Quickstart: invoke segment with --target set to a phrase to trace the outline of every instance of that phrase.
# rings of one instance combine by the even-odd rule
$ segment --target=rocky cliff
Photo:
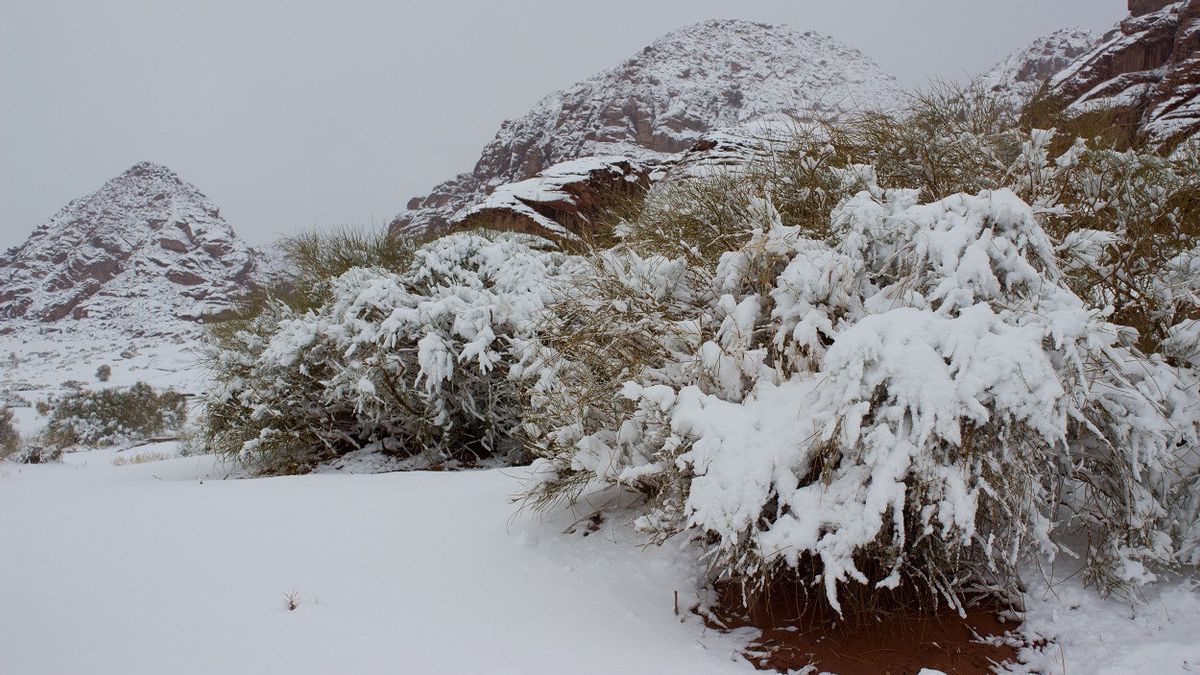
[[[1050,85],[1051,93],[1066,102],[1070,111],[1081,113],[1100,108],[1116,108],[1136,126],[1135,132],[1153,141],[1175,143],[1196,134],[1200,127],[1200,1],[1129,0],[1130,15],[1096,47],[1054,78]]]

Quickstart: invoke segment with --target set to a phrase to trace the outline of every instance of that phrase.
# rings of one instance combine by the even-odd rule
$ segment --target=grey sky
[[[283,233],[320,226],[385,224],[412,197],[457,172],[469,170],[502,119],[520,114],[543,95],[615,64],[666,31],[707,18],[745,18],[825,32],[869,54],[907,85],[978,72],[1040,35],[1072,24],[1105,32],[1124,15],[1125,0],[691,0],[684,2],[609,0],[602,2],[471,0],[465,2],[260,0],[155,1],[149,0],[0,0],[0,248],[14,245],[69,200],[93,190],[140,159],[167,164],[206,193],[245,239],[260,245]]]

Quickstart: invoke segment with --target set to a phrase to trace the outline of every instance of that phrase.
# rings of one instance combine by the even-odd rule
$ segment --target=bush
[[[423,239],[405,236],[392,238],[383,232],[377,233],[347,228],[330,232],[308,232],[285,238],[279,245],[287,268],[273,286],[254,289],[241,300],[237,319],[217,324],[216,330],[231,334],[246,327],[245,323],[267,310],[273,304],[281,303],[297,311],[315,309],[328,299],[331,281],[351,269],[359,267],[399,271],[407,269]]]
[[[157,392],[148,384],[140,382],[127,389],[105,389],[97,391],[80,391],[49,403],[49,419],[42,435],[44,444],[59,450],[79,446],[100,447],[141,440],[180,429],[187,420],[187,404],[185,396],[172,390]]]
[[[20,464],[43,464],[62,461],[62,449],[43,447],[35,442],[31,442],[24,445],[15,453],[9,457],[10,460]]]
[[[539,251],[527,245],[528,238],[504,234],[493,238],[464,234],[445,237],[415,251],[411,265],[402,274],[378,268],[353,268],[328,282],[328,300],[308,312],[277,303],[239,331],[213,337],[208,356],[218,387],[207,396],[206,435],[214,449],[265,473],[298,473],[354,450],[368,448],[403,457],[419,457],[424,465],[450,461],[469,464],[493,458],[514,460],[523,448],[518,432],[526,394],[509,379],[510,340],[529,334],[556,284],[571,272],[565,255]]]
[[[99,367],[96,372],[96,379],[100,382],[107,382],[111,378],[112,372],[111,366],[104,364]]]
[[[12,410],[6,407],[0,407],[0,459],[5,458],[15,453],[20,445],[20,435],[13,424],[13,414]]]
[[[820,598],[840,614],[845,599],[904,592],[959,607],[968,591],[1014,589],[1018,566],[1034,557],[1082,554],[1088,579],[1104,592],[1135,587],[1162,571],[1200,563],[1197,346],[1200,342],[1195,154],[1116,150],[1101,142],[1059,142],[1051,132],[1026,129],[984,100],[921,98],[902,117],[872,116],[810,132],[776,153],[773,164],[685,185],[715,218],[695,218],[655,204],[672,198],[667,186],[654,189],[640,218],[624,225],[627,245],[596,255],[591,275],[566,289],[539,331],[521,342],[520,374],[533,391],[525,429],[537,460],[527,497],[541,508],[589,495],[588,504],[629,503],[590,496],[607,491],[634,492],[644,499],[637,527],[661,541],[682,534],[702,546],[714,582],[738,585],[747,603],[779,581],[821,586]],[[706,245],[690,246],[698,230]]]

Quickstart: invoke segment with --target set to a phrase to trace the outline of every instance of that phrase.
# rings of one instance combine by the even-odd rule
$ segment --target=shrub
[[[414,252],[424,242],[420,237],[392,237],[383,232],[376,233],[347,228],[330,232],[307,232],[283,239],[279,246],[286,264],[284,274],[273,287],[256,289],[243,299],[239,314],[242,321],[252,319],[273,303],[282,303],[298,311],[316,308],[328,299],[331,281],[351,269],[359,267],[400,271],[406,269],[412,261]],[[226,328],[231,331],[241,330],[241,322],[226,322]]]
[[[104,364],[99,367],[96,372],[96,379],[100,382],[107,382],[111,378],[112,372],[111,366]]]
[[[13,423],[13,414],[12,410],[6,407],[0,407],[0,459],[5,458],[15,453],[20,445],[20,435]]]
[[[80,391],[49,403],[49,419],[42,435],[44,443],[53,449],[64,449],[79,446],[98,447],[114,445],[124,442],[142,440],[166,432],[178,430],[187,420],[186,396],[172,390],[157,392],[148,384],[140,382],[127,389],[105,389],[97,391]]]
[[[1033,557],[1082,554],[1087,578],[1105,593],[1146,583],[1160,570],[1200,563],[1197,346],[1200,342],[1195,155],[1116,150],[1100,142],[1060,143],[1053,133],[1027,129],[986,102],[924,98],[902,117],[871,116],[807,133],[775,154],[774,165],[689,184],[719,218],[661,217],[654,210],[667,191],[656,187],[640,217],[624,225],[626,245],[594,256],[592,275],[566,289],[539,331],[521,342],[519,375],[528,378],[532,403],[525,424],[536,461],[527,497],[540,508],[588,496],[587,504],[628,504],[594,494],[613,490],[642,496],[637,526],[660,541],[684,535],[702,547],[714,582],[738,585],[746,602],[782,580],[821,587],[820,599],[841,613],[845,598],[905,591],[960,607],[968,590],[1012,590],[1019,565]],[[690,246],[697,230],[713,245]]]
[[[470,463],[519,455],[523,445],[517,435],[525,394],[509,380],[510,340],[530,332],[556,284],[570,273],[569,257],[530,248],[522,236],[502,235],[492,238],[465,233],[446,237],[415,250],[410,268],[401,273],[375,268],[352,268],[329,282],[328,300],[310,311],[299,311],[278,302],[241,330],[212,340],[208,358],[218,387],[208,395],[205,433],[214,449],[266,473],[298,473],[355,449],[369,448],[404,457],[418,456],[427,464],[450,461]]]
[[[36,442],[30,442],[25,444],[15,453],[9,457],[10,460],[21,464],[43,464],[61,461],[63,451],[61,449],[44,447]]]

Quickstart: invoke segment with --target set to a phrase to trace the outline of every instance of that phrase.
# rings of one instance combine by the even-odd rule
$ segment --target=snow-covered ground
[[[210,456],[113,466],[114,451],[70,453],[64,465],[0,465],[0,671],[14,675],[210,673],[399,673],[544,674],[581,673],[753,673],[737,654],[738,638],[708,630],[695,618],[674,615],[674,592],[689,600],[689,562],[669,549],[645,550],[613,539],[616,527],[591,536],[561,535],[569,521],[547,521],[520,511],[507,500],[519,487],[520,470],[368,475],[331,475],[224,481],[225,470]],[[284,595],[296,591],[300,606],[289,612]],[[120,454],[170,451],[170,447],[145,447]]]
[[[125,387],[141,381],[160,389],[172,388],[187,394],[198,394],[204,382],[204,372],[199,360],[198,348],[201,331],[200,325],[168,320],[147,328],[153,331],[141,336],[101,321],[87,320],[47,323],[28,321],[6,320],[3,327],[12,330],[0,335],[0,405],[13,409],[18,430],[24,435],[30,435],[39,430],[45,421],[36,411],[36,403],[71,392],[71,382],[82,383],[90,388]],[[112,368],[108,382],[97,381],[96,372],[103,365]]]
[[[264,479],[224,479],[230,471],[209,455],[113,465],[116,457],[171,455],[173,444],[124,451],[104,450],[68,454],[64,464],[34,466],[0,465],[0,673],[11,674],[366,673],[554,674],[575,673],[753,673],[736,652],[752,636],[709,631],[692,615],[675,616],[675,591],[685,609],[694,597],[692,560],[673,547],[642,549],[629,539],[621,522],[589,536],[567,533],[570,517],[542,518],[508,501],[519,488],[525,469],[448,473],[330,474]],[[1030,630],[1059,641],[1033,662],[1046,673],[1200,673],[1200,597],[1180,582],[1161,587],[1141,605],[1102,600],[1068,580],[1049,592],[1036,586],[1030,600]],[[294,592],[300,604],[289,612],[285,596]]]

